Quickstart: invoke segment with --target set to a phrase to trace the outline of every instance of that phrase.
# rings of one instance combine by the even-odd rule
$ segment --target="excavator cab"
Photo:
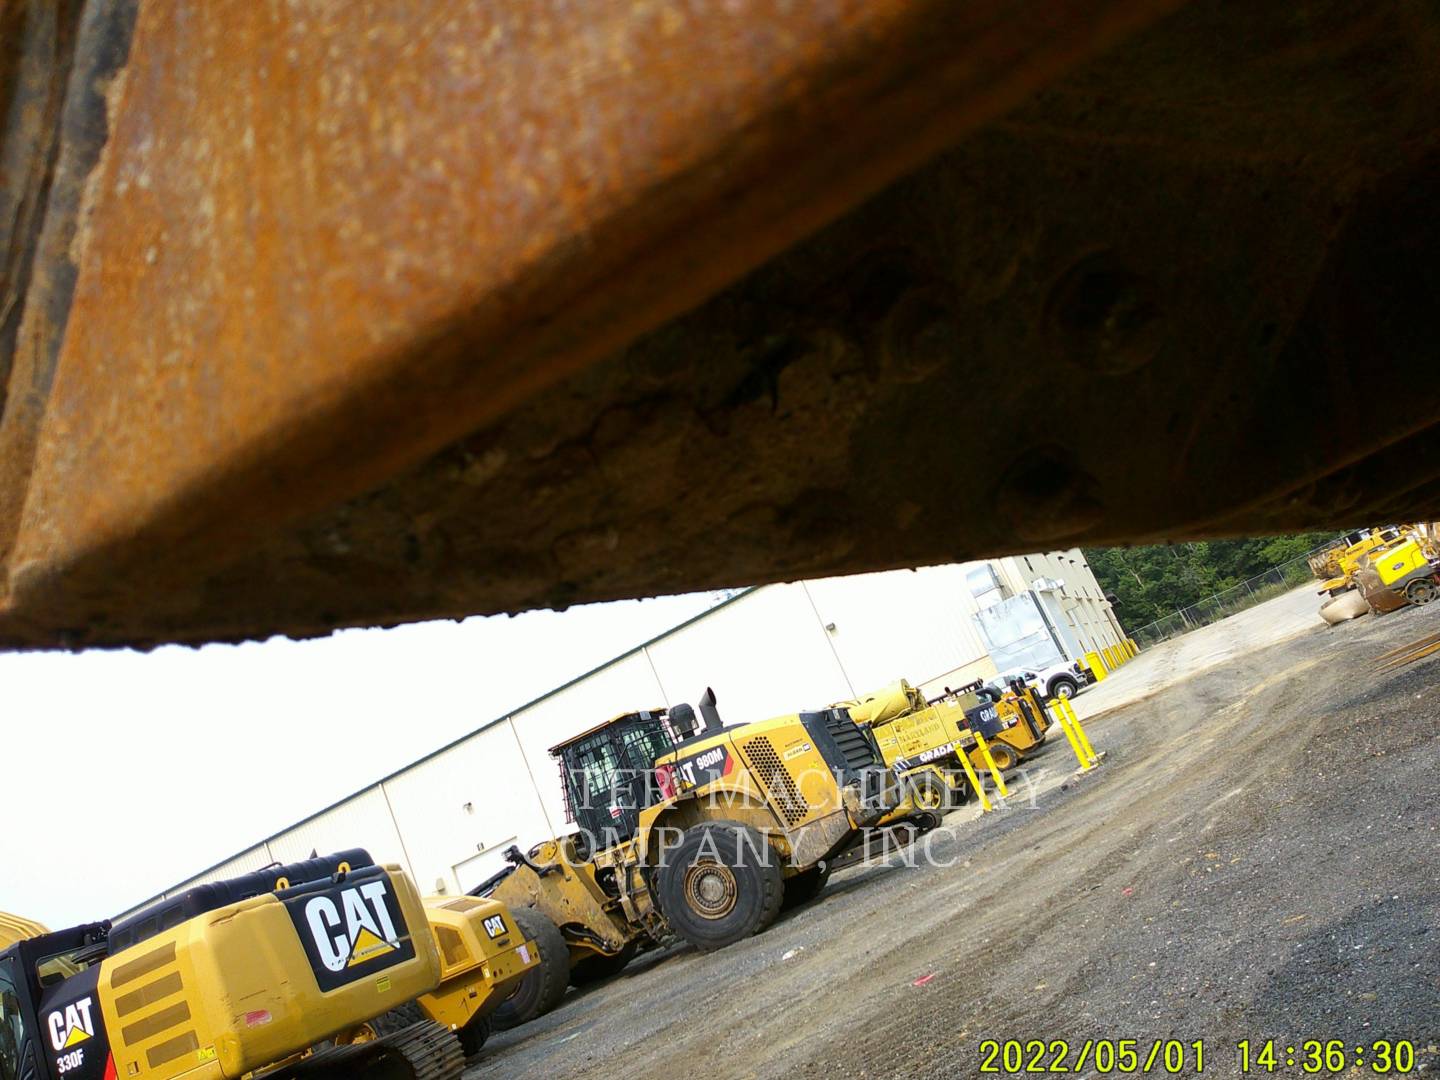
[[[33,1022],[22,1005],[21,993],[22,987],[17,967],[18,950],[13,947],[0,954],[0,1080],[18,1080],[22,1073],[29,1075],[34,1067],[29,1054],[28,1043],[33,1027]],[[25,1054],[26,1064],[22,1065],[22,1054]]]

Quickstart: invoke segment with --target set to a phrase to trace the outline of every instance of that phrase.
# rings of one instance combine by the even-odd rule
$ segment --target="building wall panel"
[[[625,712],[666,707],[668,701],[648,659],[642,651],[628,655],[516,713],[512,718],[519,741],[534,773],[543,811],[559,834],[574,828],[566,822],[558,763],[549,755],[549,748]],[[546,837],[558,834],[547,831]]]
[[[787,583],[756,590],[646,647],[669,705],[696,702],[708,686],[715,690],[722,719],[727,723],[740,723],[822,706],[851,696],[851,688],[830,646],[803,586]]]
[[[386,806],[384,796],[379,787],[375,786],[360,792],[332,808],[273,837],[268,844],[275,861],[286,863],[309,859],[312,854],[325,855],[355,847],[365,848],[378,863],[396,863],[410,870],[397,829]]]
[[[918,686],[972,665],[985,656],[985,648],[970,618],[974,605],[966,585],[963,566],[947,566],[823,579],[804,583],[818,614],[819,631],[827,636],[855,693],[864,694],[903,678]]]
[[[444,883],[448,893],[459,889],[455,868],[482,854],[498,865],[505,847],[518,842],[523,849],[550,834],[529,769],[507,720],[482,730],[454,746],[385,781],[384,789],[419,885],[424,892],[438,891],[437,882]]]

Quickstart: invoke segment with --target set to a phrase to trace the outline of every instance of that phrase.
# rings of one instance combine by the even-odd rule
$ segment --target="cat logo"
[[[305,904],[304,914],[321,960],[329,971],[338,973],[400,949],[399,940],[386,905],[387,883],[381,879],[341,890],[338,896],[324,894],[313,897]]]
[[[503,936],[506,932],[503,915],[497,914],[488,917],[483,920],[483,926],[487,934],[492,940]]]
[[[47,1021],[52,1045],[56,1051],[63,1051],[95,1036],[94,1022],[92,1016],[92,998],[88,996],[49,1014]]]

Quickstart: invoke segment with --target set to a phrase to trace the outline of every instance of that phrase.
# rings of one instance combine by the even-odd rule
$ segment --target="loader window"
[[[0,960],[0,1080],[16,1080],[20,1072],[19,1052],[24,1043],[24,1025],[14,975],[13,959]]]

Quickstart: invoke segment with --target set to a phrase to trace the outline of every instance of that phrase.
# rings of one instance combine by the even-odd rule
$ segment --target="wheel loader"
[[[1019,680],[1012,681],[1003,694],[996,694],[978,681],[928,700],[904,678],[855,702],[843,703],[856,722],[871,729],[884,759],[909,789],[909,800],[916,809],[935,812],[967,801],[972,791],[958,756],[964,753],[977,775],[989,768],[975,733],[983,737],[996,768],[1005,773],[1039,750],[1053,721],[1033,688]]]
[[[524,854],[514,847],[506,853],[511,864],[475,890],[502,901],[519,917],[529,910],[543,961],[495,1015],[500,1027],[521,1023],[555,1007],[569,982],[579,983],[618,971],[640,948],[674,935],[702,950],[718,949],[765,929],[783,908],[810,899],[822,888],[836,859],[861,844],[867,832],[900,805],[904,795],[870,735],[841,706],[734,726],[721,725],[712,691],[701,700],[702,730],[690,705],[625,713],[550,749],[560,768],[567,813],[578,832],[543,842]],[[925,814],[915,824],[933,828],[939,817]]]
[[[184,1074],[197,1080],[235,1080],[248,1074],[281,1080],[453,1080],[463,1071],[465,1033],[483,1013],[539,959],[499,905],[470,900],[449,919],[430,914],[407,876],[397,866],[378,866],[359,848],[193,888],[118,923],[98,922],[54,932],[14,919],[0,955],[0,1080],[164,1080]],[[466,959],[460,953],[480,943],[459,930],[466,915],[495,946]],[[436,1018],[411,1022],[417,999]],[[448,940],[439,927],[457,931],[458,942]]]

